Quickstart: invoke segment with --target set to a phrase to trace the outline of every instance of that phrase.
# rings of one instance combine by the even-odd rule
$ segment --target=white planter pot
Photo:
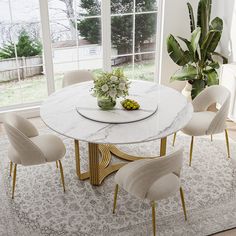
[[[186,84],[184,88],[181,93],[186,97],[189,102],[193,101],[192,100],[191,96],[192,86],[190,83],[189,84],[187,80],[186,83]]]

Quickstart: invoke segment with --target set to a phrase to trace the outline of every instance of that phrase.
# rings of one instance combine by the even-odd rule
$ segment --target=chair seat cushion
[[[208,111],[204,111],[202,112],[194,112],[192,118],[188,124],[182,130],[183,133],[193,136],[199,136],[206,135],[207,133],[207,131],[211,123],[214,118],[216,113]]]
[[[164,176],[160,178],[152,184],[152,185],[147,193],[147,194],[146,198],[152,201],[153,200],[160,200],[168,197],[176,193],[180,187],[180,181],[179,177],[172,173],[169,174]]]
[[[46,159],[46,162],[52,162],[58,160],[59,160],[65,155],[66,151],[65,145],[64,144],[59,137],[56,136],[51,134],[43,134],[45,135],[41,135],[31,138],[30,138],[33,143],[39,147],[39,148],[43,153]]]

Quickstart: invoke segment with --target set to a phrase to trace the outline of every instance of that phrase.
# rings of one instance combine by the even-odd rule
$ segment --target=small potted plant
[[[94,79],[93,96],[97,97],[99,107],[104,110],[110,110],[114,108],[116,104],[116,99],[120,97],[125,97],[128,95],[128,91],[130,83],[128,79],[124,74],[123,70],[119,68],[115,69],[111,72],[103,72],[98,76]]]

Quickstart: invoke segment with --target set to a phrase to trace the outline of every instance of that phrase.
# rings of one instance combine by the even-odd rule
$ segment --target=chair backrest
[[[14,127],[20,131],[26,136],[30,138],[33,137],[37,136],[39,135],[38,131],[34,125],[28,120],[20,116],[15,113],[9,113],[4,117],[4,121],[10,125]]]
[[[124,173],[122,173],[122,167],[119,171],[115,178],[117,183],[123,187],[126,191],[143,199],[145,198],[148,191],[154,182],[163,176],[172,173],[177,174],[175,175],[180,176],[180,172],[182,167],[183,161],[183,148],[182,148],[168,155],[162,157],[158,157],[154,159],[150,159],[138,161],[133,162],[128,174],[124,167]],[[124,179],[118,176],[125,176],[125,182],[119,183],[119,179]]]
[[[93,76],[91,72],[87,70],[73,70],[75,71],[70,71],[65,73],[64,75],[62,87],[64,87],[78,83],[93,80]]]
[[[34,144],[30,139],[30,138],[26,136],[27,132],[24,132],[23,129],[26,123],[23,122],[23,126],[21,127],[17,121],[13,119],[9,123],[5,120],[3,124],[10,142],[16,153],[18,153],[17,157],[18,156],[22,165],[31,165],[40,164],[46,162],[46,159],[43,153],[39,148],[39,147]]]
[[[222,132],[225,128],[225,124],[228,114],[230,103],[230,91],[226,88],[223,86],[219,85],[215,85],[209,87],[205,89],[193,100],[193,105],[195,113],[196,112],[201,111],[205,111],[211,105],[215,103],[217,103],[221,106],[219,110],[218,110],[207,131],[206,134],[213,134]]]

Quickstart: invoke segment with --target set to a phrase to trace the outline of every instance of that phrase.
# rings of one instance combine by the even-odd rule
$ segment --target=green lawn
[[[35,102],[44,100],[47,96],[47,83],[45,75],[37,75],[20,81],[16,81],[6,82],[0,83],[0,107],[8,106],[25,103]],[[149,61],[144,61],[140,63],[135,63],[134,70],[134,77],[133,74],[133,68],[131,63],[127,63],[122,65],[116,66],[122,68],[125,74],[129,79],[133,79],[144,80],[152,81],[154,77],[154,60],[147,60]],[[62,82],[63,74],[55,74],[55,86],[57,90],[61,88]],[[93,72],[95,75],[102,71],[100,70],[94,70]]]

